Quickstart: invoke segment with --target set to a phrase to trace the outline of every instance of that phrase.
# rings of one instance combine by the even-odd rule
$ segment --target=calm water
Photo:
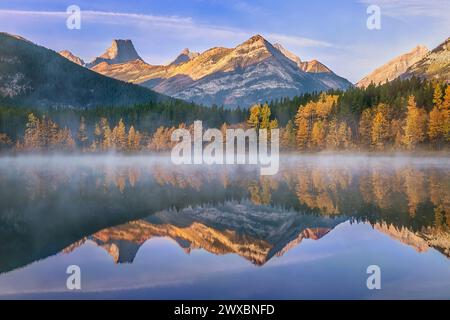
[[[450,158],[423,158],[344,156],[323,156],[287,157],[282,160],[279,175],[260,178],[258,168],[245,166],[171,166],[169,158],[105,157],[64,157],[0,158],[0,298],[117,298],[246,299],[347,298],[368,299],[391,298],[450,298]],[[82,290],[74,292],[66,289],[66,267],[78,264],[82,273]],[[381,290],[367,290],[368,265],[378,265],[381,269]]]

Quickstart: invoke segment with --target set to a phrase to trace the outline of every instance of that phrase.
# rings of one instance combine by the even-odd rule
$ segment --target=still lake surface
[[[0,158],[0,298],[48,298],[251,299],[332,299],[429,298],[450,299],[450,157],[396,157],[324,155],[312,156],[282,157],[278,175],[261,177],[257,166],[174,166],[167,157],[9,157]],[[69,291],[66,287],[66,268],[77,264],[81,269],[81,291]],[[370,264],[381,267],[381,290],[368,290],[366,284]]]

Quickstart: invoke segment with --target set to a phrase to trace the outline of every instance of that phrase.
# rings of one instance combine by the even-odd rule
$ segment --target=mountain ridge
[[[233,48],[215,47],[198,54],[185,49],[173,62],[167,65],[152,65],[142,61],[129,61],[121,63],[112,63],[105,61],[92,65],[91,69],[104,75],[144,86],[160,93],[184,100],[206,105],[224,105],[230,107],[242,106],[247,107],[255,103],[261,103],[272,99],[296,96],[306,92],[321,91],[332,89],[346,89],[352,86],[349,81],[335,74],[323,64],[315,60],[303,63],[298,57],[298,63],[288,56],[287,51],[282,52],[281,45],[275,46],[260,35],[255,35]]]
[[[427,55],[409,67],[400,77],[402,79],[407,79],[412,77],[416,77],[424,79],[432,80],[436,80],[446,82],[450,82],[450,36],[448,38],[431,51],[427,53]]]
[[[366,76],[359,80],[356,85],[359,87],[366,87],[372,83],[376,85],[391,81],[397,78],[406,72],[408,68],[425,57],[425,56],[429,51],[425,46],[419,45],[414,48],[408,52],[400,55],[388,61],[388,62],[377,68]]]

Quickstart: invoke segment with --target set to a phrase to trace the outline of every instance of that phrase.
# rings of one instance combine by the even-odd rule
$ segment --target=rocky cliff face
[[[385,83],[387,81],[391,81],[397,78],[405,73],[408,69],[410,67],[425,57],[429,53],[428,49],[424,46],[417,46],[412,50],[405,54],[398,56],[382,66],[376,69],[371,73],[359,81],[357,84],[358,87],[366,87],[372,83],[376,85]]]
[[[450,37],[441,44],[430,52],[429,52],[421,59],[409,67],[401,77],[402,78],[409,78],[413,76],[430,80],[437,80],[446,82],[450,82]]]
[[[117,39],[113,40],[111,46],[103,54],[87,65],[90,69],[91,68],[102,62],[105,62],[109,64],[117,64],[129,62],[137,60],[143,61],[136,51],[133,44],[131,40],[125,40]]]
[[[261,103],[267,100],[298,95],[305,92],[320,91],[331,89],[345,89],[351,86],[350,82],[336,75],[318,61],[302,62],[293,55],[279,45],[275,47],[260,35],[256,35],[234,48],[213,48],[199,54],[184,50],[173,63],[166,66],[153,66],[140,61],[131,61],[120,63],[112,63],[112,59],[108,61],[100,60],[89,66],[95,71],[114,78],[143,85],[158,92],[189,101],[209,105],[215,104],[233,107],[240,105],[246,107],[254,103]]]
[[[69,51],[67,50],[62,50],[64,51],[60,51],[59,54],[64,57],[70,61],[79,65],[84,66],[85,64],[86,63],[82,59],[77,56],[76,56]]]

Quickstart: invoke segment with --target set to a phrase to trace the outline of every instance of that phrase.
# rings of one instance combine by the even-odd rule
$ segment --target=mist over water
[[[26,156],[0,158],[0,297],[55,297],[226,298],[377,298],[450,297],[450,158],[444,156],[434,157],[381,156],[326,154],[325,155],[281,156],[280,169],[275,176],[260,176],[258,165],[172,165],[169,156]],[[65,268],[71,264],[79,265],[83,272],[83,291],[67,292]],[[383,272],[383,290],[375,292],[366,288],[366,267],[372,264],[378,264]]]

